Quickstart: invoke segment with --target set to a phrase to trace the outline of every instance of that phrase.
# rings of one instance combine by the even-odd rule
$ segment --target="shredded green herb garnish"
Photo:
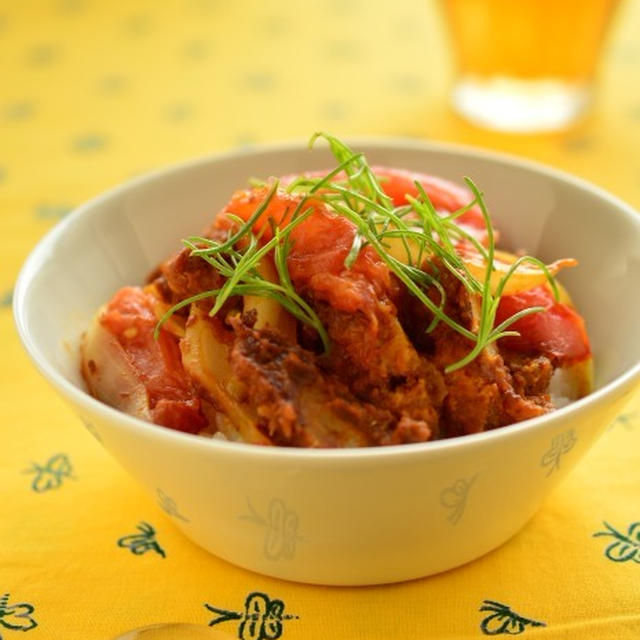
[[[464,358],[448,366],[444,371],[452,372],[470,363],[488,346],[501,338],[519,334],[508,327],[524,316],[543,311],[542,306],[523,309],[495,327],[496,314],[501,297],[508,280],[523,263],[533,264],[544,273],[557,300],[558,292],[554,277],[540,260],[530,256],[523,256],[514,261],[495,287],[490,282],[494,269],[495,241],[491,220],[481,192],[468,177],[465,181],[473,196],[471,203],[450,214],[438,213],[421,185],[416,181],[418,197],[408,197],[408,205],[395,207],[361,153],[356,153],[340,140],[320,131],[313,135],[309,143],[311,148],[320,137],[327,142],[337,162],[337,167],[321,177],[300,176],[286,187],[286,191],[303,196],[282,227],[269,220],[271,236],[267,242],[253,232],[254,225],[266,210],[279,188],[279,181],[273,180],[264,199],[247,221],[234,217],[236,227],[223,242],[196,236],[182,241],[192,254],[206,260],[225,280],[221,288],[202,292],[183,300],[170,308],[158,322],[156,336],[164,322],[176,311],[192,303],[209,298],[215,299],[209,315],[215,316],[231,296],[246,295],[272,298],[296,318],[316,330],[327,352],[330,347],[329,335],[313,308],[295,291],[287,266],[287,258],[291,248],[291,231],[314,211],[308,203],[310,196],[322,202],[332,211],[350,221],[355,228],[354,240],[344,263],[346,269],[351,269],[364,247],[370,246],[391,271],[434,316],[426,331],[431,332],[441,321],[470,341],[470,350]],[[460,281],[470,295],[480,300],[474,328],[463,326],[445,313],[446,294],[434,263],[436,259],[438,264]],[[475,206],[480,208],[486,227],[486,247],[455,222],[458,218]],[[462,243],[472,247],[486,264],[484,279],[480,281],[472,274],[456,247]],[[257,269],[268,254],[272,258],[278,275],[278,283],[267,279]],[[403,257],[402,261],[390,251],[391,242],[401,242]],[[426,260],[431,265],[429,273],[422,268]]]
[[[176,311],[192,303],[208,298],[215,298],[215,302],[209,313],[213,318],[231,296],[248,295],[272,298],[299,320],[311,326],[318,332],[325,350],[329,350],[330,344],[327,332],[313,309],[295,290],[291,281],[286,262],[290,246],[290,232],[312,212],[312,207],[302,211],[304,200],[300,202],[291,216],[291,220],[282,228],[273,225],[273,238],[262,245],[252,229],[254,224],[270,203],[279,185],[278,181],[274,181],[265,199],[248,221],[235,218],[240,228],[222,243],[208,238],[194,237],[182,241],[191,250],[191,254],[202,258],[218,271],[226,280],[221,288],[202,292],[189,297],[168,309],[157,324],[155,332],[156,338],[163,323]],[[272,252],[279,283],[271,282],[258,271],[260,260]],[[240,240],[244,241],[243,249],[237,246]]]

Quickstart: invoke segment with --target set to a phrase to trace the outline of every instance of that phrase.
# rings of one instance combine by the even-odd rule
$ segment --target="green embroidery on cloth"
[[[5,593],[0,600],[0,631],[2,627],[9,630],[18,631],[28,631],[36,627],[37,623],[31,616],[35,610],[34,606],[28,603],[21,603],[9,604],[9,593]],[[2,640],[2,636],[0,633],[0,640]]]
[[[605,548],[605,556],[610,560],[616,562],[626,562],[631,561],[640,564],[640,522],[634,522],[628,527],[626,535],[622,533],[605,521],[603,524],[608,530],[596,532],[592,537],[609,536],[615,539]]]
[[[10,289],[4,292],[0,292],[0,307],[7,308],[11,307],[13,300],[13,291],[14,290]]]
[[[32,463],[32,467],[26,470],[25,473],[34,473],[35,475],[31,485],[32,490],[39,493],[58,488],[62,485],[64,480],[67,478],[75,479],[71,462],[66,454],[60,453],[53,456],[43,465],[36,463]]]
[[[64,15],[66,14],[81,13],[85,7],[84,6],[83,0],[61,0],[58,4],[57,8],[59,13]]]
[[[194,113],[194,107],[184,102],[176,102],[175,104],[169,105],[165,112],[168,121],[176,123],[186,121],[193,117]]]
[[[86,134],[80,135],[74,138],[72,142],[72,150],[78,152],[92,152],[102,150],[107,144],[107,137],[99,133],[88,133]]]
[[[237,637],[241,640],[274,640],[281,637],[284,629],[283,621],[300,618],[296,615],[284,613],[285,606],[282,600],[272,599],[266,594],[259,592],[252,592],[246,597],[244,611],[242,612],[224,609],[205,603],[204,607],[217,615],[209,623],[209,627],[225,622],[235,620],[240,621]]]
[[[638,420],[639,415],[638,411],[632,411],[632,412],[620,414],[617,418],[613,420],[613,421],[609,427],[609,430],[613,429],[618,426],[622,427],[626,430],[633,430]]]
[[[245,87],[254,92],[268,92],[273,90],[277,83],[277,76],[269,71],[254,70],[245,74],[243,81]]]
[[[111,73],[103,76],[98,80],[99,88],[105,95],[115,95],[123,92],[128,88],[130,80],[127,76],[121,73]]]
[[[211,47],[210,43],[205,40],[199,40],[195,39],[188,42],[183,46],[182,52],[185,58],[191,61],[201,61],[209,57]]]
[[[29,65],[35,67],[44,67],[50,65],[59,59],[61,53],[59,46],[48,43],[41,43],[32,47],[27,51],[26,60]]]
[[[511,610],[509,606],[493,600],[484,600],[482,605],[479,610],[491,613],[483,619],[480,625],[481,631],[486,635],[498,635],[503,634],[516,635],[524,632],[527,627],[539,627],[546,626],[545,623],[521,616],[521,615]]]
[[[154,551],[164,558],[166,557],[165,552],[155,538],[156,532],[152,525],[142,520],[136,527],[140,533],[123,536],[117,540],[117,545],[123,548],[128,548],[134,555],[141,555],[149,551]]]
[[[37,218],[45,220],[59,220],[66,216],[73,208],[72,206],[65,204],[53,204],[43,203],[36,206],[34,213]]]
[[[35,111],[35,108],[32,102],[25,100],[14,102],[6,106],[3,110],[3,115],[6,120],[13,121],[21,121],[26,120],[32,117]]]
[[[131,15],[124,23],[124,31],[127,36],[137,38],[146,36],[150,34],[152,29],[152,20],[150,15],[143,14]]]

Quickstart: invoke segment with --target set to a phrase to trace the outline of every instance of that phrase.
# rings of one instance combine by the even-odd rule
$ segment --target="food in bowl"
[[[539,416],[589,393],[592,386],[592,356],[584,322],[555,276],[561,269],[575,266],[575,260],[563,258],[546,265],[534,257],[497,250],[498,237],[479,189],[470,180],[465,188],[443,179],[400,169],[368,165],[365,158],[337,139],[324,133],[338,164],[335,169],[274,178],[235,192],[203,235],[183,240],[184,248],[166,259],[142,286],[121,287],[97,313],[82,342],[82,373],[91,395],[127,413],[170,428],[256,444],[302,447],[361,447],[421,442],[486,431]]]
[[[331,167],[334,159],[324,144],[311,150],[301,143],[255,147],[189,161],[122,184],[84,204],[60,222],[34,250],[23,267],[14,292],[15,322],[25,347],[37,368],[79,415],[91,434],[167,513],[167,517],[191,540],[227,562],[276,578],[332,585],[382,584],[426,576],[457,567],[491,551],[521,530],[625,407],[640,381],[640,336],[637,332],[640,230],[638,212],[614,196],[573,176],[525,160],[481,150],[409,140],[361,140],[353,147],[363,151],[374,165],[402,167],[439,175],[453,181],[469,174],[481,186],[505,248],[525,247],[548,264],[560,256],[573,256],[580,264],[559,274],[586,323],[595,366],[594,391],[565,407],[519,423],[474,434],[405,445],[312,449],[303,447],[261,446],[189,434],[141,420],[91,397],[81,376],[77,347],[97,309],[126,284],[146,282],[147,275],[176,249],[180,239],[204,227],[203,213],[221,211],[234,188],[244,184],[248,176],[288,175]],[[563,508],[579,512],[581,504],[562,502]],[[43,434],[51,426],[43,415]],[[296,522],[293,528],[279,526],[284,522]]]

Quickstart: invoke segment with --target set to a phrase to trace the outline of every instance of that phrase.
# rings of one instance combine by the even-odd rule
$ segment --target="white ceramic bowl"
[[[139,178],[92,200],[65,218],[36,248],[24,266],[15,291],[15,317],[23,343],[39,370],[73,406],[88,428],[124,468],[141,483],[187,536],[220,558],[264,574],[297,581],[337,585],[386,583],[430,575],[466,563],[493,549],[515,534],[611,421],[640,378],[640,335],[636,329],[640,310],[640,216],[628,206],[599,189],[567,175],[520,160],[475,150],[405,141],[355,142],[352,146],[365,152],[370,162],[436,174],[457,181],[469,175],[484,191],[505,247],[522,247],[545,260],[573,256],[581,262],[562,279],[587,321],[596,365],[596,390],[592,395],[549,415],[490,432],[438,442],[356,450],[301,450],[237,444],[180,433],[134,419],[98,402],[85,392],[79,372],[77,342],[97,308],[121,285],[142,282],[153,266],[178,247],[180,238],[200,232],[236,188],[244,187],[249,177],[265,177],[335,166],[326,149],[307,150],[304,144],[264,148],[201,159]]]

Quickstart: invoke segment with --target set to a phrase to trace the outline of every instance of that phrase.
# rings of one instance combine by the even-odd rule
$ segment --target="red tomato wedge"
[[[293,229],[290,236],[292,243],[286,260],[291,278],[297,288],[303,288],[309,285],[312,278],[319,275],[341,275],[348,271],[344,265],[350,250],[356,233],[355,226],[347,219],[328,210],[321,202],[310,200],[304,208],[312,207],[314,211]],[[278,224],[288,221],[301,199],[300,195],[287,194],[279,189],[273,196],[267,207],[254,226],[254,233],[259,233],[262,229],[262,239],[267,240],[272,236],[269,227],[265,228],[266,221],[270,218]],[[386,291],[392,286],[389,269],[371,247],[365,247],[359,254],[351,269],[353,273],[365,275],[377,291]],[[236,193],[224,210],[247,221],[267,195],[267,188],[261,188]],[[229,218],[219,215],[215,222],[216,227],[228,225]]]
[[[560,365],[571,364],[588,358],[591,354],[590,346],[583,319],[572,307],[555,301],[552,292],[544,285],[512,295],[502,297],[496,315],[496,326],[519,311],[540,305],[545,311],[528,315],[514,322],[508,329],[520,332],[518,337],[507,337],[500,340],[501,345],[512,350],[527,353],[540,353],[558,361]]]
[[[469,204],[473,199],[473,195],[465,188],[442,178],[406,170],[375,166],[371,169],[379,179],[382,189],[392,199],[394,206],[401,206],[407,203],[407,195],[416,198],[420,195],[416,182],[420,184],[436,209],[442,211],[453,212]],[[482,213],[478,206],[474,206],[457,219],[457,224],[463,224],[478,231],[484,231],[486,227]]]
[[[154,422],[177,430],[196,433],[209,424],[200,410],[200,403],[182,366],[180,349],[176,338],[166,330],[161,330],[157,341],[153,338],[157,320],[153,310],[151,297],[138,287],[125,287],[117,292],[108,304],[100,318],[100,323],[118,342],[146,392],[151,416]]]

